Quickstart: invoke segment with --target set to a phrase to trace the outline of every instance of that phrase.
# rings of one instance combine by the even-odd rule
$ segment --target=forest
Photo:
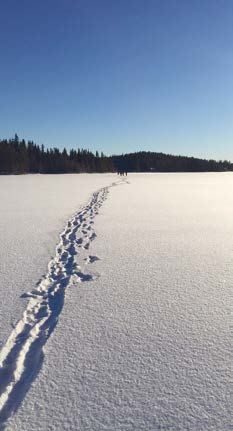
[[[31,141],[20,140],[17,133],[13,139],[4,139],[0,140],[0,174],[13,174],[42,173],[53,174],[57,173],[112,172],[116,171],[133,172],[190,172],[229,171],[233,171],[233,164],[229,161],[225,160],[223,161],[209,160],[183,156],[177,156],[156,152],[147,152],[145,151],[119,155],[107,156],[97,151],[94,153],[88,150],[80,148],[67,151],[65,148],[62,150],[55,148],[45,149],[43,145],[40,146]]]
[[[154,152],[147,152],[143,151],[134,153],[117,156],[117,155],[111,157],[113,164],[117,171],[138,172],[200,172],[233,171],[233,165],[230,161],[224,160],[217,161],[177,155],[178,156]]]
[[[72,149],[68,152],[65,148],[61,151],[57,148],[49,149],[45,150],[44,146],[37,145],[32,141],[19,140],[17,133],[14,138],[7,140],[5,139],[0,141],[0,174],[14,174],[37,173],[49,173],[53,174],[58,173],[72,173],[95,172],[106,172],[113,171],[112,161],[101,153],[96,152],[95,154],[88,150],[82,149],[74,150]]]

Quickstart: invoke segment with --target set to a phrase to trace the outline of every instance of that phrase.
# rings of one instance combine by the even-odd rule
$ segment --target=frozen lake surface
[[[0,238],[1,340],[3,344],[0,359],[5,357],[5,377],[3,364],[0,405],[7,421],[6,430],[32,431],[37,430],[164,430],[227,431],[232,429],[230,390],[232,378],[232,338],[230,332],[232,326],[233,236],[233,175],[229,173],[204,174],[132,174],[122,181],[115,175],[81,175],[0,177]],[[64,306],[60,301],[60,285],[64,291]],[[25,292],[35,292],[30,296],[19,298]],[[101,188],[100,192],[91,196],[94,191]],[[51,302],[52,297],[60,309]]]

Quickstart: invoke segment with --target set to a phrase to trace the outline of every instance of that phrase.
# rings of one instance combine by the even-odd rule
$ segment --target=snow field
[[[89,174],[68,175],[40,175],[0,176],[0,237],[1,241],[0,252],[0,283],[1,305],[0,312],[1,334],[1,343],[5,342],[11,330],[21,316],[27,301],[20,299],[20,295],[31,290],[46,272],[49,261],[54,255],[60,232],[63,230],[68,218],[75,212],[88,200],[90,194],[101,187],[108,185],[115,179],[114,175]]]
[[[98,275],[84,284],[73,281],[66,293],[64,306],[57,325],[44,348],[45,356],[42,368],[23,401],[17,413],[9,421],[7,430],[188,430],[231,430],[230,380],[232,376],[231,361],[232,356],[230,328],[232,307],[233,219],[233,174],[132,174],[120,185],[111,188],[106,200],[93,220],[96,238],[82,257],[84,262],[93,263],[86,273]]]

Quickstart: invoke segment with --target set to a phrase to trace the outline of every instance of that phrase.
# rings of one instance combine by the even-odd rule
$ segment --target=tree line
[[[68,152],[65,148],[61,151],[57,148],[49,149],[45,150],[43,144],[41,147],[32,141],[19,140],[17,133],[14,138],[9,140],[5,139],[0,141],[0,173],[5,174],[43,173],[49,173],[53,174],[58,173],[71,173],[94,172],[104,172],[113,171],[112,161],[102,153],[99,155],[98,150],[94,155],[91,151],[84,149],[80,149],[76,150],[72,149]]]
[[[152,152],[141,152],[111,156],[107,157],[101,151],[100,155],[97,150],[95,153],[85,149],[80,149],[67,151],[66,149],[60,150],[56,148],[45,150],[44,145],[40,146],[31,141],[20,140],[16,133],[13,139],[6,139],[0,140],[0,174],[48,173],[54,174],[57,173],[112,172],[116,171],[121,172],[189,172],[228,171],[233,171],[233,164],[229,161],[222,161],[208,160],[191,157],[181,156],[176,156],[162,153]]]
[[[113,164],[118,172],[188,172],[233,171],[233,165],[229,160],[222,161],[208,160],[184,156],[176,156],[162,153],[150,152],[138,152],[118,156],[116,155],[111,157]]]

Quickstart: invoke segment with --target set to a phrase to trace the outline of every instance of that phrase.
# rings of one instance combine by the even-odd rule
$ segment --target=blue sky
[[[103,151],[108,154],[144,150],[221,159],[233,159],[233,0],[33,0],[8,0],[0,2],[0,53],[1,57],[0,78],[0,137],[12,137],[14,133],[48,147],[81,147]]]

